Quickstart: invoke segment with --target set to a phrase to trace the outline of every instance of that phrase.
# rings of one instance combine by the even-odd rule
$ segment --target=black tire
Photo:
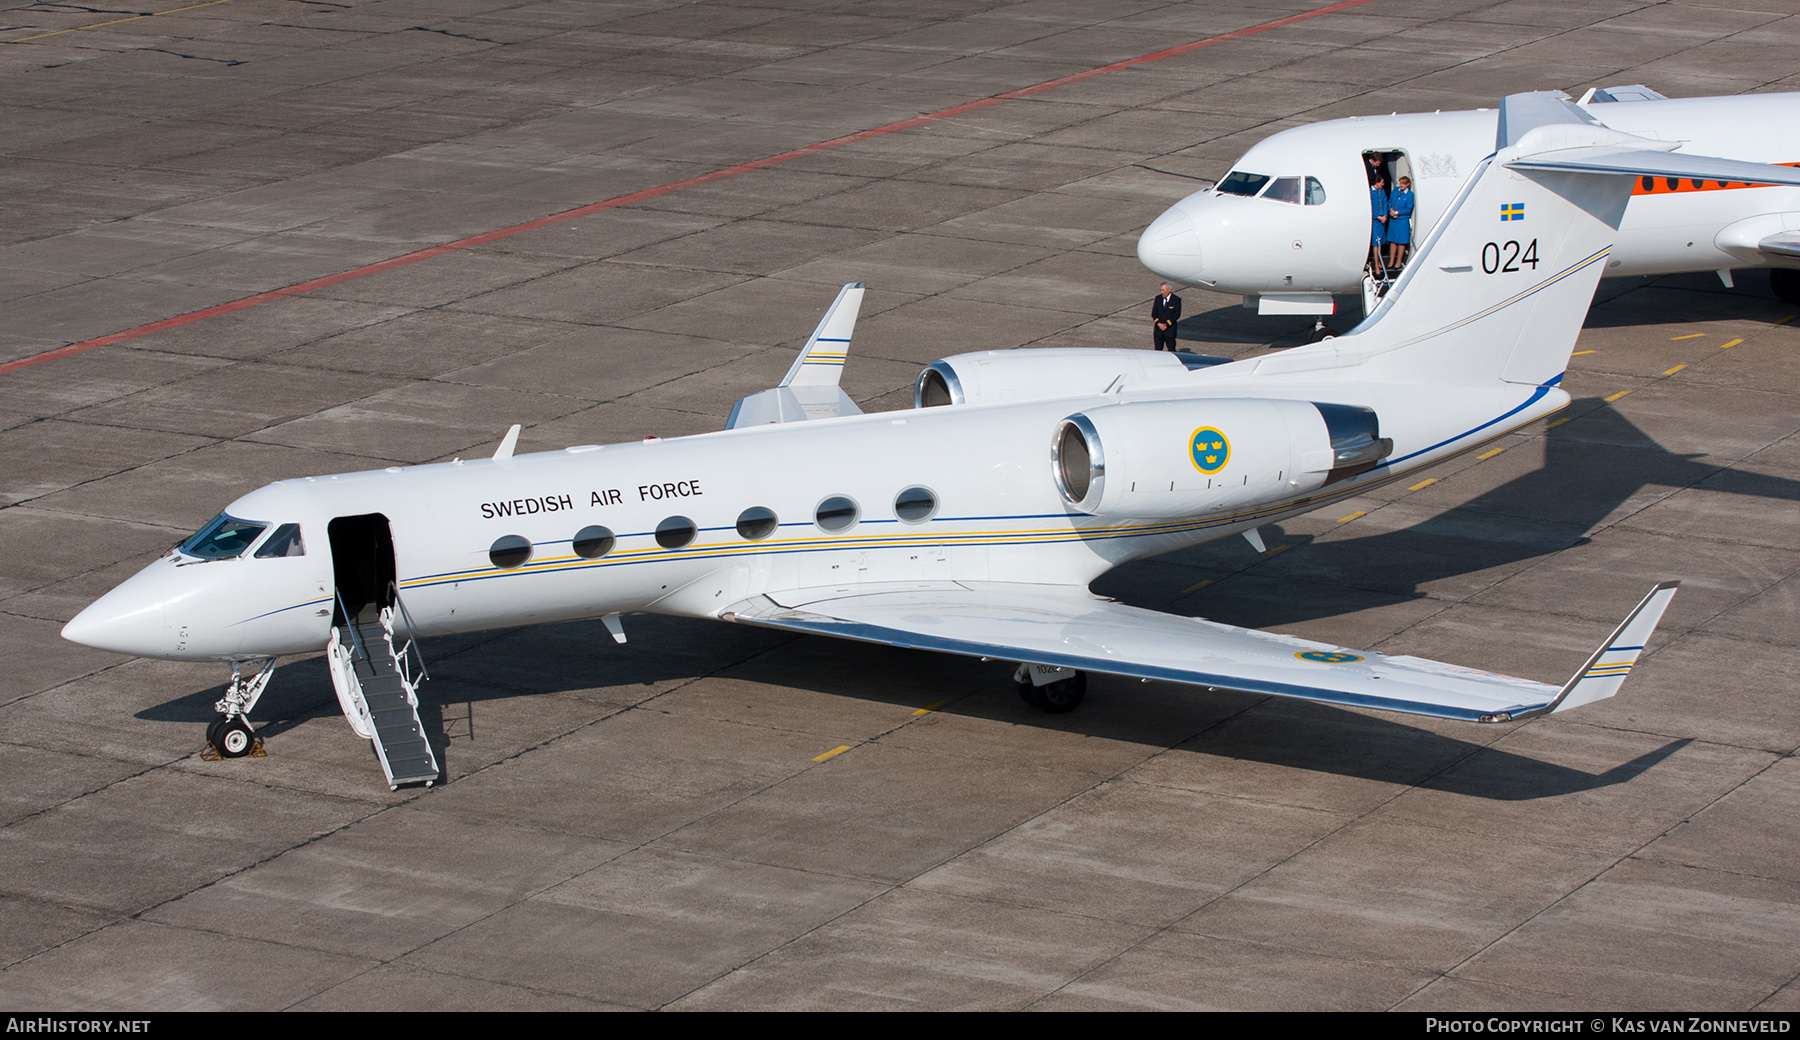
[[[220,747],[221,740],[220,733],[226,721],[226,717],[221,715],[208,725],[206,732],[206,742],[216,750]]]
[[[216,723],[219,727],[213,742],[215,748],[223,758],[236,758],[245,757],[254,749],[256,741],[253,730],[242,717],[233,717]]]
[[[1770,271],[1771,290],[1783,301],[1794,304],[1800,304],[1800,270],[1776,268]]]
[[[1336,331],[1328,326],[1322,326],[1314,329],[1309,332],[1306,340],[1307,343],[1316,343],[1327,339],[1334,338],[1339,334]]]
[[[1036,686],[1028,681],[1016,684],[1021,697],[1029,704],[1046,713],[1061,714],[1073,711],[1083,700],[1086,690],[1086,674],[1077,671],[1073,676],[1044,686]]]

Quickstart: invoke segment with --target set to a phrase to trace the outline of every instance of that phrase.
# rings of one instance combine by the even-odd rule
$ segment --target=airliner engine
[[[1229,358],[1182,353],[1102,348],[1026,348],[961,354],[929,363],[915,381],[915,408],[940,406],[1045,400],[1153,384],[1181,384],[1189,372],[1229,362]]]
[[[1057,425],[1051,444],[1052,475],[1066,503],[1081,512],[1104,517],[1152,519],[1198,516],[1292,498],[1370,469],[1392,452],[1392,440],[1380,436],[1377,414],[1365,407],[1274,399],[1218,399],[1104,405],[1068,416]]]

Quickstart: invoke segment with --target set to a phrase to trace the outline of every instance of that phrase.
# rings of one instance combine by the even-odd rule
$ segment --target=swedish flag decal
[[[1500,220],[1505,221],[1522,221],[1524,217],[1525,203],[1513,203],[1501,204]]]

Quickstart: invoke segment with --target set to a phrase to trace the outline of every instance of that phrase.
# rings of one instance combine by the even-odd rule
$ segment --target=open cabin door
[[[387,518],[381,513],[334,518],[328,526],[337,599],[333,620],[334,627],[355,620],[374,620],[383,608],[393,606],[397,574],[392,536]]]

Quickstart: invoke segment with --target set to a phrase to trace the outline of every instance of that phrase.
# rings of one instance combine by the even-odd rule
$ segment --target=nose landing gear
[[[259,751],[261,745],[246,717],[266,688],[276,663],[272,657],[264,660],[255,674],[246,680],[242,673],[243,662],[231,662],[232,677],[224,696],[214,706],[221,715],[208,726],[206,733],[207,744],[222,758],[242,758]]]

